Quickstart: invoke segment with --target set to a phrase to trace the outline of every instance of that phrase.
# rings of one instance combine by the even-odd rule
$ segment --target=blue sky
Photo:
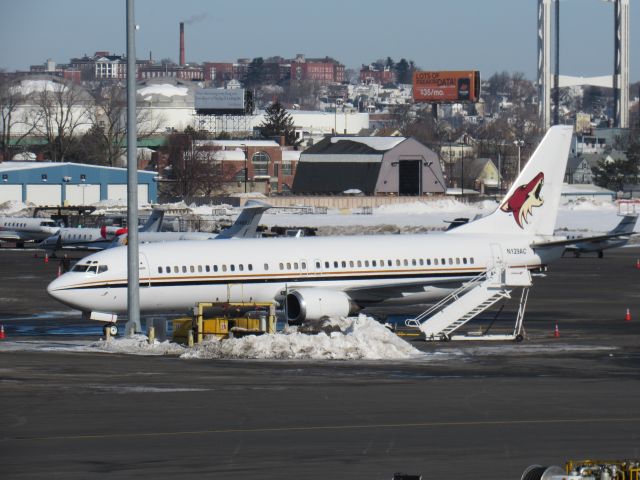
[[[485,78],[497,71],[522,72],[533,81],[536,74],[536,0],[317,0],[312,2],[305,0],[136,0],[136,21],[140,26],[136,40],[137,58],[148,58],[151,50],[154,59],[171,58],[178,61],[178,23],[182,20],[195,20],[186,26],[186,61],[233,61],[238,58],[279,55],[288,58],[302,52],[309,57],[330,55],[351,68],[389,56],[397,61],[402,57],[413,60],[424,70],[455,69],[479,69]],[[63,64],[72,57],[104,50],[122,54],[125,50],[125,0],[0,0],[0,67],[6,70],[27,69],[32,64],[43,64],[48,57]],[[611,74],[613,63],[613,5],[600,0],[561,0],[561,70],[563,74],[586,76]],[[640,45],[640,7],[637,0],[631,0],[631,81],[640,80],[640,58],[632,45]]]

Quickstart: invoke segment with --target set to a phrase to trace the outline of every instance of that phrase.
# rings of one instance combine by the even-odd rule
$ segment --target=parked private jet
[[[190,310],[199,302],[281,302],[289,321],[296,322],[334,316],[346,316],[368,308],[386,307],[396,312],[409,305],[434,303],[468,280],[490,269],[510,267],[537,272],[560,257],[564,248],[553,235],[572,133],[571,126],[554,126],[547,133],[503,201],[492,214],[447,232],[425,234],[251,239],[235,242],[173,242],[139,245],[140,285],[139,295],[141,313]],[[88,318],[113,321],[127,310],[127,250],[121,247],[93,254],[78,262],[72,270],[50,283],[46,291],[55,299],[86,314]]]
[[[40,241],[58,232],[60,227],[56,222],[50,219],[29,217],[0,217],[0,240],[5,241],[17,242],[19,245],[25,242]]]
[[[40,248],[52,254],[60,250],[69,250],[98,251],[110,247],[119,235],[125,235],[127,231],[126,228],[111,226],[103,226],[99,228],[82,228],[62,227],[55,234],[48,237],[39,244]],[[164,211],[160,209],[153,209],[152,213],[147,221],[144,225],[140,227],[140,232],[148,232],[157,231],[161,228],[164,216]]]
[[[584,235],[577,233],[565,233],[568,240],[573,240],[574,243],[569,244],[565,246],[566,251],[573,252],[574,256],[577,257],[584,253],[597,252],[599,258],[603,258],[603,251],[608,249],[621,247],[627,244],[632,235],[638,218],[638,214],[630,214],[623,216],[619,224],[609,232],[605,232],[599,235],[591,236]]]
[[[253,200],[248,200],[234,223],[226,229],[218,233],[198,232],[168,232],[152,231],[140,232],[138,235],[139,243],[149,243],[175,241],[224,239],[235,238],[255,238],[257,234],[257,229],[263,213],[273,207],[261,201]],[[127,233],[117,236],[108,248],[127,244]]]

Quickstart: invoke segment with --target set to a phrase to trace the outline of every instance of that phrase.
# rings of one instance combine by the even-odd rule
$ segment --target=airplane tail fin
[[[140,229],[141,232],[157,232],[161,230],[162,225],[165,213],[163,209],[157,208],[152,209],[152,213],[146,222]]]
[[[256,236],[256,232],[263,213],[273,206],[257,200],[248,200],[233,225],[223,231],[216,237],[217,239],[240,238],[252,238]]]
[[[610,233],[613,234],[621,234],[632,233],[634,229],[638,219],[638,214],[627,214],[629,215],[624,215],[620,222]]]
[[[565,173],[573,130],[572,126],[553,126],[548,131],[497,209],[486,217],[473,221],[447,232],[451,234],[465,233],[503,233],[541,235],[553,235],[560,201],[561,191]]]

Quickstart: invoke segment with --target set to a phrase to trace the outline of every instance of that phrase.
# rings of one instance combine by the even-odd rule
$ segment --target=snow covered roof
[[[201,146],[207,145],[212,146],[227,148],[259,147],[277,147],[280,145],[276,142],[271,140],[201,140],[196,142],[196,145]]]
[[[300,158],[301,151],[297,150],[286,150],[282,151],[282,160],[285,161],[298,161]]]
[[[94,168],[122,171],[126,168],[112,167],[99,165],[83,164],[71,162],[35,162],[31,161],[27,162],[9,161],[9,162],[0,162],[0,172],[4,172],[20,170],[25,170],[43,168],[61,168],[69,166],[75,166],[89,169]],[[137,171],[141,173],[157,175],[156,172],[141,170]]]
[[[214,160],[219,161],[245,161],[245,156],[244,152],[240,149],[236,149],[232,150],[220,150],[215,152],[213,156]]]
[[[406,139],[403,137],[362,137],[358,136],[346,137],[332,137],[330,142],[334,144],[343,141],[350,141],[364,144],[373,149],[380,151],[386,151],[391,149]]]
[[[22,80],[19,84],[14,87],[15,91],[23,95],[29,95],[33,93],[40,93],[46,91],[62,91],[66,89],[65,85],[63,83],[45,79],[30,79],[28,80]]]
[[[181,96],[188,96],[188,87],[184,86],[174,85],[164,83],[166,84],[154,84],[146,86],[142,88],[138,89],[137,93],[142,96],[155,95],[161,95],[166,97]]]

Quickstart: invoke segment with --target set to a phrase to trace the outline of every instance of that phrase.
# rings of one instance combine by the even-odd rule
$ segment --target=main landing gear
[[[116,323],[108,323],[103,326],[103,333],[105,337],[109,336],[114,337],[118,335],[119,331],[118,327]]]

